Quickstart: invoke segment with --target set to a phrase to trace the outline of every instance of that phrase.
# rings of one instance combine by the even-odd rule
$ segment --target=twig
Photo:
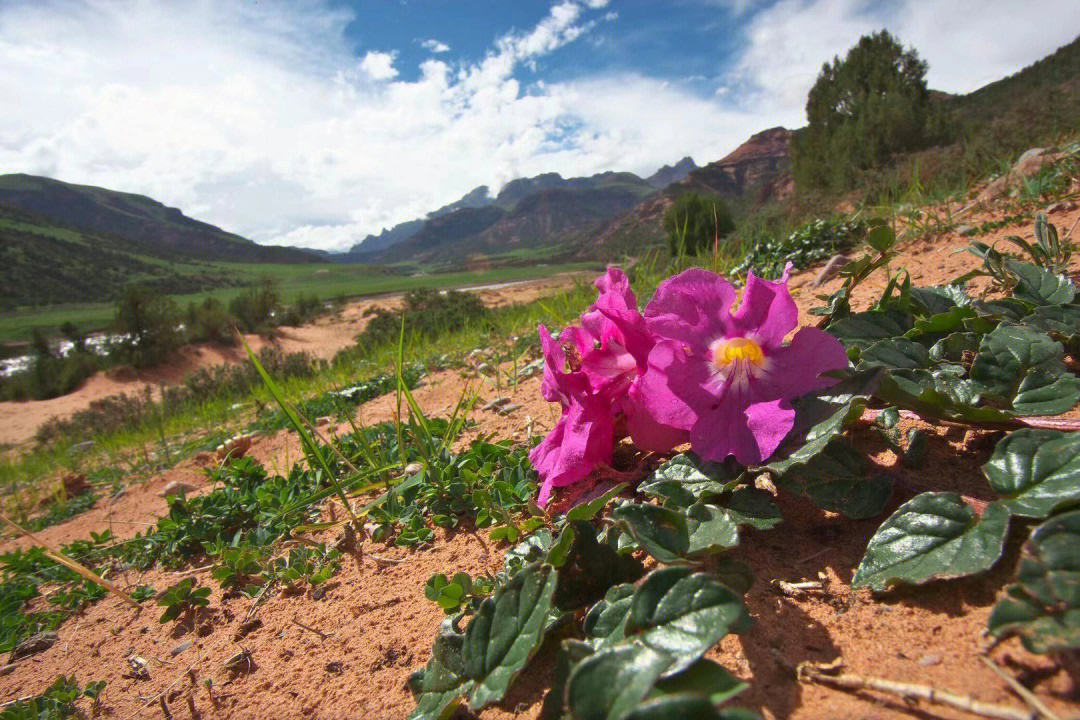
[[[815,591],[819,592],[823,591],[823,584],[819,581],[810,581],[791,583],[781,580],[773,580],[772,582],[782,594],[793,597],[799,597],[810,591]]]
[[[1080,224],[1080,217],[1079,215],[1070,228],[1068,232],[1064,235],[1063,240],[1067,241],[1070,238],[1073,231],[1076,227],[1079,222]]]
[[[261,602],[268,596],[267,592],[271,585],[276,583],[278,579],[273,579],[261,588],[245,616],[244,622],[246,623],[252,619]]]
[[[980,656],[980,660],[998,675],[1001,679],[1007,683],[1013,691],[1033,709],[1049,720],[1061,720],[1058,716],[1045,705],[1036,695],[1008,673],[990,658],[985,656]]]
[[[401,564],[407,562],[407,559],[398,559],[388,558],[376,555],[369,553],[365,553],[363,557],[368,557],[378,562],[390,564]]]
[[[14,705],[32,700],[36,696],[30,695],[16,698],[12,700],[0,703],[0,710],[8,708]]]
[[[187,575],[192,574],[206,570],[214,569],[212,568],[216,567],[212,564],[180,571],[173,572],[169,574],[176,575]]]
[[[1002,421],[976,422],[968,421],[956,422],[925,417],[913,411],[900,409],[899,416],[906,419],[919,420],[932,424],[953,424],[963,426],[969,426],[983,427],[991,429],[1006,429],[1025,428],[1048,429],[1067,431],[1080,431],[1080,420],[1070,418],[1048,417],[1017,417]],[[872,422],[885,411],[876,409],[866,409],[861,418],[864,422]]]
[[[292,618],[292,622],[302,628],[315,634],[319,636],[324,640],[329,639],[331,635],[322,632],[300,621],[297,617]]]
[[[851,674],[829,674],[837,667],[804,661],[797,667],[797,676],[800,681],[832,686],[840,689],[857,691],[872,690],[900,697],[907,701],[920,700],[933,704],[944,705],[984,717],[1000,720],[1039,720],[1039,713],[1031,712],[1005,705],[983,702],[971,697],[923,685],[898,682],[885,679]]]

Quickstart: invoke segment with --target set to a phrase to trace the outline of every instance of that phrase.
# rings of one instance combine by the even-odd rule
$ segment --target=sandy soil
[[[357,555],[349,557],[324,597],[273,595],[256,610],[261,626],[242,638],[236,633],[252,605],[250,599],[224,599],[206,569],[189,572],[214,591],[204,630],[158,623],[155,608],[137,613],[109,597],[63,625],[53,648],[28,658],[0,680],[0,701],[42,691],[59,673],[108,682],[100,713],[109,718],[161,718],[156,696],[164,691],[173,718],[190,718],[189,699],[198,716],[220,718],[402,718],[414,707],[404,679],[426,662],[443,612],[423,597],[422,585],[433,572],[466,571],[473,574],[500,569],[505,546],[488,541],[485,532],[466,527],[438,534],[432,547],[408,550],[363,542]],[[987,617],[1001,588],[1013,572],[1024,528],[1015,527],[1004,559],[987,576],[892,591],[878,596],[849,588],[853,571],[880,519],[855,522],[822,511],[804,501],[780,495],[785,520],[780,532],[747,532],[731,556],[752,566],[757,580],[746,601],[756,624],[747,635],[728,637],[709,653],[751,685],[738,703],[771,718],[966,718],[964,713],[867,694],[851,694],[796,682],[791,669],[803,660],[826,661],[843,658],[847,671],[933,686],[1022,709],[1023,705],[980,659]],[[975,498],[990,498],[980,468],[993,448],[993,433],[904,421],[930,434],[929,458],[919,471],[900,469],[894,454],[869,430],[861,431],[860,446],[870,448],[875,463],[897,483],[888,511],[926,489],[956,490]],[[155,491],[172,479],[198,477],[198,463],[192,460],[67,523],[41,532],[44,541],[61,544],[109,526],[121,537],[135,533],[139,523],[152,522],[166,507]],[[1080,692],[1061,667],[1009,640],[989,655],[1064,718],[1080,712]],[[506,394],[523,407],[507,417],[477,411],[474,432],[521,439],[530,422],[538,433],[549,428],[555,415],[539,396],[539,379],[532,378],[508,393],[485,387],[484,400]],[[908,266],[921,284],[941,283],[973,265],[974,257],[951,254],[968,240],[948,235],[938,241],[905,246],[899,264]],[[549,641],[503,703],[480,713],[481,718],[536,718],[550,677],[557,642]],[[426,412],[443,413],[456,402],[464,382],[457,371],[433,374],[415,396]],[[284,432],[257,439],[250,454],[280,470],[299,455],[294,437]],[[163,589],[181,576],[158,570],[114,576],[124,588],[146,582]],[[823,580],[824,591],[792,598],[777,591],[770,580]],[[801,311],[813,306],[816,292],[805,286],[817,273],[809,270],[792,278]],[[368,423],[385,419],[393,412],[389,397],[369,401],[359,413]],[[149,661],[150,680],[129,679],[126,656],[134,652]],[[243,648],[250,652],[251,662],[238,673],[227,672],[223,663]],[[865,306],[884,284],[875,279],[856,295],[856,307]],[[1080,215],[1075,211],[1051,218],[1064,230]],[[341,517],[341,509],[330,502],[324,516]],[[213,680],[213,699],[201,685],[207,677]],[[1000,234],[1031,232],[1026,223]]]
[[[0,402],[0,445],[21,445],[32,439],[38,427],[51,418],[65,418],[89,406],[92,402],[117,394],[140,395],[148,389],[156,395],[162,385],[175,384],[199,369],[227,363],[247,362],[243,348],[225,348],[208,345],[195,345],[184,348],[165,365],[145,371],[119,368],[96,374],[74,392],[61,397],[42,401]],[[330,359],[339,351],[353,344],[356,336],[367,324],[367,313],[377,308],[393,309],[401,306],[401,294],[352,301],[339,313],[318,318],[313,324],[282,328],[272,343],[286,353],[305,352],[319,358]],[[509,284],[475,291],[488,306],[495,307],[527,302],[571,286],[579,274],[561,274],[554,277]],[[258,335],[245,335],[246,340],[256,352],[268,343]]]

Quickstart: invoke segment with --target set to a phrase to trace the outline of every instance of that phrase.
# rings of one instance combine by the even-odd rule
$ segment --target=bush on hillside
[[[471,325],[489,322],[491,312],[475,294],[451,290],[443,292],[431,289],[419,289],[406,293],[404,309],[406,337],[432,337],[438,334],[456,331]],[[372,317],[365,329],[356,339],[362,347],[370,347],[384,343],[396,343],[402,328],[402,311],[390,311],[380,308],[366,313]]]
[[[277,282],[271,278],[265,278],[259,282],[252,284],[230,302],[229,310],[238,321],[241,329],[247,332],[257,332],[263,334],[270,334],[275,324],[274,319],[280,309],[280,297]]]
[[[696,193],[685,193],[677,198],[664,214],[663,227],[668,238],[670,254],[674,257],[685,255],[697,255],[703,251],[710,252],[717,238],[723,238],[731,233],[735,227],[729,208],[718,198]]]
[[[928,146],[941,134],[939,117],[933,108],[926,82],[927,63],[912,49],[905,50],[890,33],[883,31],[863,36],[844,58],[825,64],[809,94],[806,107],[809,125],[795,137],[793,144],[793,169],[797,184],[804,189],[844,190],[854,186],[860,171],[883,166],[897,153],[914,151]]]
[[[221,302],[213,298],[207,298],[201,303],[189,303],[184,320],[186,337],[189,342],[204,342],[221,345],[236,345],[237,339],[234,330],[238,325],[238,321],[225,307]]]
[[[121,360],[141,368],[155,366],[166,360],[174,350],[178,348],[182,340],[179,328],[179,316],[175,304],[169,296],[160,294],[147,286],[135,285],[129,287],[117,305],[114,328],[122,336],[112,349],[112,354]]]

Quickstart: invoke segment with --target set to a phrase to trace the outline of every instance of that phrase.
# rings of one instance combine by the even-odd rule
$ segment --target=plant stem
[[[989,429],[1016,429],[1023,428],[1046,429],[1065,431],[1080,431],[1080,419],[1055,417],[1028,416],[1012,418],[1008,420],[997,422],[987,422],[951,421],[924,417],[916,412],[902,409],[898,411],[902,418],[922,421],[931,424],[954,424],[962,426],[979,427]],[[882,414],[883,410],[877,409],[866,409],[861,418],[864,422],[873,422]]]

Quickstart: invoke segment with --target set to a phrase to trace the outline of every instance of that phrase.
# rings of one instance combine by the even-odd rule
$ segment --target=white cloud
[[[147,1],[36,3],[6,2],[0,11],[0,168],[142,193],[259,241],[343,249],[384,226],[420,216],[483,183],[495,188],[509,179],[553,170],[569,176],[615,169],[647,173],[688,154],[703,163],[721,157],[754,132],[776,124],[801,125],[805,95],[822,62],[847,49],[861,32],[887,26],[931,61],[930,84],[948,90],[969,89],[1030,62],[1070,39],[1068,29],[1080,27],[1076,3],[1064,2],[1051,13],[1048,0],[1027,0],[1027,13],[1054,17],[1056,22],[1028,26],[1001,0],[993,8],[950,15],[936,4],[915,1],[885,10],[853,0],[787,0],[760,11],[746,10],[747,44],[720,95],[698,95],[679,83],[628,72],[520,86],[513,71],[585,36],[602,13],[579,2],[558,1],[536,26],[496,40],[489,53],[474,63],[427,58],[417,79],[402,80],[395,53],[364,47],[360,59],[343,34],[353,16],[310,0],[305,5],[231,2],[155,3]]]
[[[392,79],[398,75],[398,71],[394,67],[394,63],[397,53],[391,52],[368,51],[358,64],[361,71],[373,80],[379,81]]]
[[[432,38],[421,41],[421,46],[435,54],[439,54],[447,52],[451,49],[449,45],[436,39]]]

